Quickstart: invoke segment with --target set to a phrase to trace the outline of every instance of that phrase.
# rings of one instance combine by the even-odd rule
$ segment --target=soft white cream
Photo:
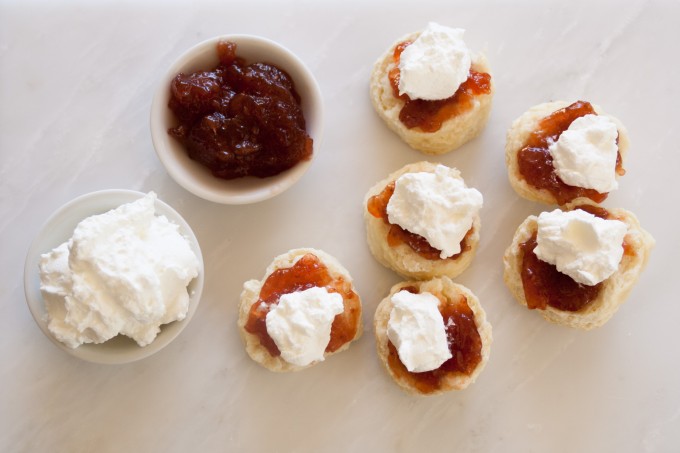
[[[541,213],[538,218],[537,243],[534,252],[539,259],[556,266],[557,270],[569,276],[577,282],[591,286],[601,282],[608,278],[617,270],[623,254],[623,241],[627,231],[626,223],[616,220],[602,219],[579,209],[565,212],[558,209],[553,211]]]
[[[439,368],[444,362],[452,357],[448,344],[443,318],[438,308],[440,300],[432,294],[427,292],[415,294],[402,290],[393,295],[391,299],[393,306],[388,320],[387,331],[388,338],[397,349],[400,360],[410,372],[421,372],[433,370]]]
[[[187,286],[199,273],[199,263],[186,238],[180,234],[176,225],[163,216],[156,216],[154,206],[156,195],[152,192],[137,201],[123,205],[106,213],[89,217],[78,224],[71,239],[40,258],[41,291],[46,302],[49,331],[60,341],[73,349],[84,343],[101,343],[121,334],[133,338],[141,347],[153,342],[163,324],[184,319],[188,310],[189,300]]]
[[[313,287],[305,290],[282,295],[277,305],[272,308],[266,315],[266,325],[268,333],[275,343],[281,353],[281,357],[287,362],[299,366],[305,366],[314,362],[323,361],[325,350],[330,340],[331,329],[334,317],[344,311],[343,297],[339,294],[328,292],[327,288]]]
[[[399,68],[400,72],[399,91],[401,95],[406,94],[412,99],[435,100],[445,99],[453,95],[462,83],[468,78],[471,65],[471,55],[463,39],[464,30],[450,28],[431,22],[415,41],[405,48],[400,57]]]
[[[616,141],[618,134],[617,125],[604,116],[590,114],[578,118],[571,123],[568,129],[561,134],[558,140],[549,146],[549,151],[553,159],[553,163],[556,173],[566,184],[595,190],[601,193],[607,193],[618,188],[618,183],[616,179],[616,164],[618,148]]]
[[[429,172],[406,173],[396,180],[394,192],[387,206],[388,219],[390,223],[399,225],[406,230],[424,237],[431,246],[441,251],[440,257],[444,259],[461,252],[460,243],[472,226],[475,217],[483,205],[482,193],[473,188],[466,188],[457,170],[438,164],[433,173]]]

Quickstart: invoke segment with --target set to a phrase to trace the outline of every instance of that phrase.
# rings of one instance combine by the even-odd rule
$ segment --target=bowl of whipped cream
[[[24,272],[24,287],[28,306],[37,324],[49,339],[61,349],[78,358],[95,363],[118,364],[139,360],[158,352],[176,338],[187,325],[195,312],[201,297],[204,276],[203,259],[199,244],[189,225],[174,209],[162,201],[152,192],[147,194],[129,190],[103,190],[81,196],[62,206],[49,218],[32,244],[27,255]]]

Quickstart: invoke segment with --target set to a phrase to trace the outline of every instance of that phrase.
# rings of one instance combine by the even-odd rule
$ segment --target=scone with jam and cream
[[[248,354],[255,361],[273,371],[298,371],[313,365],[336,353],[347,349],[352,341],[359,338],[362,332],[361,301],[353,286],[349,273],[335,258],[320,250],[308,248],[292,250],[275,258],[267,269],[263,279],[246,281],[240,298],[238,326]]]
[[[370,97],[375,110],[388,126],[413,148],[428,154],[442,154],[452,151],[480,134],[487,121],[491,106],[494,89],[489,67],[485,57],[471,52],[463,40],[464,30],[451,28],[430,22],[424,31],[407,35],[398,40],[375,62],[370,81]]]
[[[470,264],[476,252],[481,224],[479,213],[483,203],[482,193],[473,188],[468,188],[457,169],[428,162],[419,162],[407,165],[376,184],[368,192],[364,200],[364,216],[367,232],[367,239],[371,252],[380,263],[407,277],[419,279],[426,279],[438,276],[455,277],[464,271]]]
[[[452,282],[449,278],[443,277],[425,281],[406,281],[394,286],[387,297],[381,301],[376,310],[374,323],[377,351],[380,359],[388,373],[399,386],[408,393],[419,395],[433,395],[452,390],[461,390],[473,383],[488,361],[492,339],[492,328],[478,299],[468,288]]]
[[[609,320],[628,296],[646,264],[651,250],[655,242],[651,235],[642,228],[634,214],[622,209],[606,209],[584,199],[579,199],[562,210],[558,209],[535,216],[530,216],[519,226],[510,245],[504,254],[504,281],[519,303],[530,309],[536,309],[550,322],[587,330],[601,326]]]
[[[618,188],[618,178],[625,173],[623,165],[629,145],[628,133],[619,120],[603,112],[599,107],[583,101],[574,102],[556,101],[534,106],[514,121],[507,134],[505,153],[510,183],[516,192],[523,198],[548,204],[564,205],[582,196],[598,203],[605,200],[609,192]]]

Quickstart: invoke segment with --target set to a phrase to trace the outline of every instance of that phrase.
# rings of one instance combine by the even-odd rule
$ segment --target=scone
[[[534,106],[514,121],[507,134],[505,154],[509,180],[514,190],[522,197],[530,200],[548,204],[563,205],[583,196],[600,204],[610,192],[618,186],[617,179],[625,173],[623,166],[629,146],[629,138],[626,130],[619,120],[603,112],[599,107],[583,101],[574,102],[556,101]]]
[[[513,295],[519,303],[531,309],[538,309],[544,318],[551,322],[585,330],[596,328],[607,322],[626,299],[646,264],[655,241],[649,233],[642,229],[634,214],[622,209],[602,208],[586,199],[578,199],[564,209],[529,217],[519,226],[510,245],[504,255],[504,280]],[[587,211],[600,219],[617,220],[623,223],[619,237],[603,229],[588,226],[593,219],[577,219],[556,227],[550,223],[549,216],[570,211]],[[543,224],[546,245],[538,250],[541,238],[537,237],[541,216],[546,216]],[[557,241],[550,236],[563,234],[567,248],[562,249]],[[618,255],[595,255],[596,250],[608,248],[607,254],[618,249]],[[606,241],[613,242],[620,240],[615,248],[609,248]],[[551,256],[553,244],[557,244],[555,256]],[[553,264],[543,260],[554,260]]]
[[[352,341],[360,337],[362,332],[361,301],[352,284],[352,280],[347,270],[333,257],[323,251],[310,248],[293,249],[275,258],[266,271],[262,280],[251,280],[244,283],[244,288],[240,297],[238,326],[248,354],[252,359],[270,370],[280,372],[301,370],[313,365],[336,353],[347,349]]]
[[[485,57],[480,54],[472,54],[462,42],[462,30],[431,24],[423,31],[406,35],[395,42],[375,63],[370,78],[370,98],[377,113],[393,131],[411,147],[424,153],[436,155],[450,152],[479,135],[487,122],[491,107],[494,88],[489,66]],[[414,75],[407,80],[415,87],[410,90],[402,76],[402,67]],[[421,37],[423,51],[405,53]],[[442,62],[451,62],[451,66],[443,67]],[[464,76],[451,76],[456,71]],[[410,57],[404,65],[403,56]]]
[[[389,295],[381,301],[376,310],[374,324],[378,355],[387,372],[402,389],[409,393],[419,395],[433,395],[452,390],[461,390],[473,383],[488,361],[492,339],[492,328],[478,299],[468,288],[452,282],[447,276],[426,281],[410,281],[399,283],[392,288]]]
[[[429,162],[419,162],[407,165],[376,184],[366,194],[363,205],[368,244],[373,255],[380,263],[406,277],[420,279],[427,279],[437,276],[456,277],[470,265],[478,247],[481,223],[479,213],[483,197],[476,189],[467,188],[458,170]]]

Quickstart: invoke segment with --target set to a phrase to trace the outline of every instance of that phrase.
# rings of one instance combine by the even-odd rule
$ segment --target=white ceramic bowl
[[[187,223],[175,210],[165,203],[157,199],[155,205],[157,215],[163,215],[179,226],[179,231],[188,239],[192,249],[198,258],[200,266],[198,277],[192,280],[188,286],[190,300],[188,312],[184,320],[174,322],[161,326],[161,330],[154,341],[145,347],[139,347],[133,339],[120,335],[102,344],[85,344],[73,349],[58,341],[49,331],[47,325],[45,304],[40,291],[39,263],[41,254],[48,252],[70,238],[77,224],[88,216],[103,213],[119,206],[137,200],[146,194],[128,190],[103,190],[81,196],[64,205],[49,218],[33,242],[27,255],[24,271],[24,288],[28,306],[37,324],[49,339],[59,348],[76,357],[91,362],[109,364],[119,364],[135,361],[149,356],[159,351],[170,343],[187,325],[195,312],[200,300],[203,287],[204,275],[203,260],[199,244],[193,232]]]
[[[225,204],[246,204],[265,200],[281,193],[297,182],[308,169],[313,159],[302,161],[292,168],[277,175],[266,178],[247,177],[230,180],[223,180],[213,176],[206,167],[189,158],[182,144],[168,134],[168,129],[178,124],[168,105],[171,81],[180,72],[187,73],[215,68],[218,63],[216,47],[219,41],[230,41],[237,44],[236,54],[248,63],[261,62],[273,64],[286,71],[293,79],[296,90],[300,96],[308,134],[313,140],[313,156],[318,153],[322,137],[323,107],[320,89],[313,75],[300,59],[288,49],[268,39],[249,35],[223,35],[201,42],[184,53],[174,62],[160,81],[152,103],[151,112],[151,131],[153,144],[159,158],[172,178],[185,189],[204,199]]]

